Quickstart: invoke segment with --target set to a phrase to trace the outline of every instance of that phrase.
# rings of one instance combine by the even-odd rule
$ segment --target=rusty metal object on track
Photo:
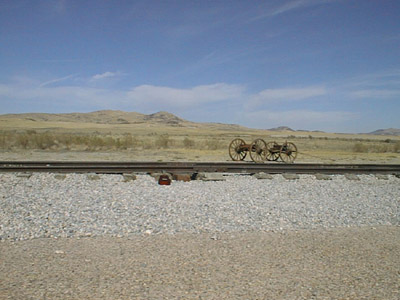
[[[169,185],[171,184],[171,180],[169,176],[166,174],[162,174],[161,176],[160,174],[158,181],[159,185]]]

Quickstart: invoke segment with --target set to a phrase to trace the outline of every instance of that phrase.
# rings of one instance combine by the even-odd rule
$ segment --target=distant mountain
[[[389,128],[387,129],[380,129],[369,133],[367,134],[376,135],[387,135],[400,136],[400,129],[394,128]]]
[[[109,124],[128,124],[151,123],[162,123],[177,126],[192,123],[167,112],[160,112],[148,115],[135,112],[127,112],[116,110],[103,110],[87,113],[64,113],[60,114],[38,113],[14,114],[10,114],[2,115],[1,117],[6,119],[15,118],[33,121],[58,122],[77,122],[86,123]]]
[[[105,124],[142,124],[145,126],[166,126],[175,127],[202,128],[212,130],[244,131],[253,130],[236,124],[210,123],[197,123],[186,120],[166,111],[162,111],[148,115],[136,112],[128,112],[117,110],[101,110],[87,113],[62,113],[58,114],[46,113],[33,113],[11,114],[6,114],[0,115],[0,122],[15,121],[12,123],[20,123],[24,121],[37,122],[47,122],[51,123],[58,122],[86,123]],[[387,129],[381,129],[368,133],[372,135],[385,135],[400,136],[400,129],[392,128]],[[287,126],[279,126],[279,127],[268,129],[269,131],[282,132],[284,131],[289,132],[322,132],[320,131],[294,130]],[[39,128],[44,125],[38,124]],[[32,128],[36,127],[31,123]]]
[[[286,126],[280,126],[278,127],[269,129],[267,130],[274,131],[296,131]]]
[[[66,122],[85,123],[108,124],[140,124],[158,126],[184,127],[195,128],[205,128],[219,130],[247,130],[248,128],[239,125],[233,124],[207,123],[199,123],[188,121],[168,112],[162,111],[148,115],[135,112],[127,112],[116,110],[103,110],[87,113],[63,113],[59,114],[43,113],[3,114],[5,115],[0,115],[0,121],[15,120],[38,122]]]
[[[189,122],[170,113],[163,111],[148,115],[144,115],[143,120],[157,123],[161,123],[169,125],[176,125],[178,126]]]

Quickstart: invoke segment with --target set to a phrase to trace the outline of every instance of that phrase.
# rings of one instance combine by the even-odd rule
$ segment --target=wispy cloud
[[[38,100],[42,103],[56,104],[57,103],[61,104],[66,103],[74,105],[74,102],[79,103],[106,104],[111,104],[110,95],[117,96],[122,94],[118,91],[114,91],[103,89],[86,87],[70,86],[57,86],[53,87],[48,85],[36,87],[23,87],[15,85],[2,85],[0,88],[0,94],[3,98],[6,98],[25,101],[28,104]]]
[[[201,85],[186,89],[180,89],[167,87],[148,85],[143,85],[135,87],[127,91],[119,89],[101,88],[90,86],[73,86],[69,85],[59,86],[51,86],[52,83],[61,81],[68,78],[64,77],[45,82],[38,86],[25,81],[24,83],[4,84],[0,85],[0,104],[4,104],[10,101],[17,100],[21,103],[26,103],[27,107],[38,101],[43,105],[48,104],[54,106],[58,104],[62,106],[67,103],[71,107],[79,106],[79,104],[93,107],[93,110],[101,108],[113,108],[133,110],[141,112],[153,112],[159,110],[179,111],[192,110],[201,107],[205,107],[207,104],[226,101],[237,101],[238,98],[244,98],[244,87],[239,85],[231,85],[223,83],[219,83],[208,85]]]
[[[378,72],[371,73],[360,76],[349,78],[344,82],[338,83],[336,89],[341,90],[346,94],[354,98],[367,98],[384,99],[395,98],[400,96],[400,69],[393,69],[391,70],[386,70]]]
[[[284,100],[288,101],[297,100],[301,100],[307,98],[318,96],[326,94],[326,89],[322,87],[308,87],[306,88],[297,88],[275,89],[266,89],[260,92],[255,96],[262,100],[267,101]]]
[[[66,10],[66,1],[64,0],[55,0],[48,2],[48,3],[53,11],[58,14],[61,14],[65,12]]]
[[[10,86],[4,84],[0,84],[0,96],[8,96],[12,94],[12,88],[10,88]]]
[[[195,72],[199,70],[207,69],[212,68],[219,65],[224,64],[240,59],[245,56],[250,55],[254,49],[250,50],[250,49],[247,50],[243,49],[240,51],[234,51],[236,52],[228,51],[222,53],[216,52],[218,51],[213,51],[205,55],[193,63],[188,65],[182,70],[178,74]]]
[[[63,77],[54,79],[44,82],[39,85],[40,88],[43,87],[50,85],[54,83],[61,82],[72,78],[76,76],[78,74],[73,74]]]
[[[252,110],[267,104],[286,103],[307,99],[327,94],[327,91],[325,87],[305,87],[303,88],[295,88],[273,89],[266,89],[254,95],[250,96],[247,106],[248,110]]]
[[[72,59],[65,58],[63,59],[43,59],[39,60],[39,62],[48,63],[73,63],[81,61],[81,59],[76,59],[70,58]]]
[[[121,75],[121,73],[119,72],[112,72],[108,71],[100,74],[97,74],[91,77],[90,80],[90,81],[94,82],[93,81],[103,80],[104,79],[116,77]]]
[[[290,1],[283,4],[279,6],[273,8],[269,8],[265,11],[252,18],[251,21],[255,21],[280,15],[295,10],[308,7],[324,4],[332,2],[339,1],[340,0],[293,0],[295,1]]]
[[[261,111],[247,112],[244,114],[244,118],[248,124],[256,127],[265,128],[280,126],[285,125],[297,129],[313,129],[317,128],[320,130],[335,130],[332,128],[338,127],[338,124],[359,119],[359,115],[357,113],[345,111],[324,111],[302,110],[273,111],[269,110],[259,110]]]
[[[188,89],[179,89],[168,87],[164,87],[148,85],[143,85],[133,88],[128,94],[129,98],[136,102],[148,105],[157,105],[177,107],[182,107],[197,106],[207,103],[231,100],[242,96],[244,91],[244,87],[237,85],[232,85],[221,83],[217,83],[217,84],[196,86]]]
[[[400,96],[400,89],[395,90],[381,89],[366,89],[364,90],[359,90],[352,92],[351,93],[352,96],[359,98],[377,98],[379,99],[396,97]]]
[[[269,15],[272,16],[278,15],[296,9],[303,7],[309,6],[314,4],[317,1],[309,0],[298,0],[294,1],[291,1],[281,6],[276,8],[269,12]]]
[[[233,50],[227,49],[224,51],[220,51],[214,50],[200,57],[195,61],[187,65],[180,70],[176,70],[173,74],[169,74],[169,77],[174,77],[181,76],[184,74],[191,74],[195,73],[199,71],[208,70],[209,73],[211,69],[218,66],[227,64],[232,63],[244,61],[247,57],[255,60],[262,55],[259,54],[267,50],[272,46],[268,45],[267,46],[253,47],[243,47],[239,49]]]
[[[310,103],[310,99],[318,100],[320,96],[327,96],[332,97],[337,89],[315,86],[275,89],[266,89],[256,93],[249,91],[245,86],[236,84],[218,83],[206,85],[199,85],[187,88],[176,88],[167,86],[145,85],[139,85],[127,90],[92,85],[86,80],[74,81],[82,85],[68,85],[67,80],[76,76],[73,74],[47,81],[40,84],[28,78],[16,78],[13,83],[0,84],[0,107],[5,108],[11,103],[17,103],[21,112],[38,109],[56,109],[60,112],[67,110],[78,110],[118,109],[136,111],[144,113],[151,113],[162,110],[166,110],[184,117],[190,115],[192,119],[204,122],[208,121],[234,123],[257,128],[268,128],[285,125],[297,129],[301,129],[333,131],[348,131],[348,126],[353,126],[361,117],[361,112],[349,111],[344,108],[319,106],[319,109],[305,109],[304,103]],[[371,89],[352,89],[353,97],[377,97],[383,91]],[[105,79],[114,75],[105,73],[98,74],[98,80]],[[386,96],[393,96],[393,90],[386,90]],[[0,111],[6,114],[10,111]]]

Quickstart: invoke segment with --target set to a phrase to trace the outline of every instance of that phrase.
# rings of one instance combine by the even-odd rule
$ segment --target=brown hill
[[[116,110],[101,110],[99,111],[84,113],[62,113],[58,114],[44,113],[34,113],[8,114],[0,115],[0,121],[14,120],[15,121],[48,122],[50,123],[59,122],[106,124],[134,124],[157,125],[176,127],[201,128],[205,128],[221,130],[247,130],[248,128],[233,124],[209,123],[199,123],[188,121],[168,112],[163,111],[147,115],[135,112],[127,112]]]
[[[286,126],[280,126],[278,127],[269,129],[267,130],[274,131],[294,131],[294,130]]]
[[[400,136],[400,129],[393,128],[389,128],[387,129],[380,129],[369,133],[369,134],[376,135],[387,135]]]
[[[187,123],[193,123],[188,121],[187,121],[176,116],[170,113],[163,111],[148,115],[143,115],[143,120],[147,122],[156,123],[160,123],[168,125],[177,126],[190,125]]]
[[[116,110],[102,110],[88,113],[63,113],[59,114],[41,113],[8,114],[0,116],[3,119],[23,119],[33,121],[56,122],[75,122],[86,123],[109,124],[124,124],[153,123],[163,123],[173,125],[178,125],[188,123],[192,123],[166,112],[160,112],[153,114],[147,115],[135,112],[127,112]]]

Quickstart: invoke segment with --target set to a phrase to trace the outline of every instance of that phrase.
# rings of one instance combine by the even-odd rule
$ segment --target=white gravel
[[[236,175],[226,175],[226,181],[210,182],[197,181],[185,182],[173,181],[170,186],[161,186],[149,175],[138,175],[135,181],[124,182],[122,175],[100,175],[98,180],[89,179],[87,174],[69,174],[63,179],[56,178],[56,174],[42,173],[35,173],[30,177],[22,177],[14,173],[2,173],[0,177],[0,240],[23,240],[45,237],[126,236],[141,234],[209,233],[216,234],[223,232],[271,231],[298,229],[350,227],[359,226],[400,225],[400,179],[389,175],[387,180],[379,179],[373,175],[359,175],[360,181],[347,180],[343,175],[332,176],[332,180],[317,180],[311,175],[301,175],[298,180],[286,180],[280,175],[273,175],[272,179],[260,180],[250,176]]]

